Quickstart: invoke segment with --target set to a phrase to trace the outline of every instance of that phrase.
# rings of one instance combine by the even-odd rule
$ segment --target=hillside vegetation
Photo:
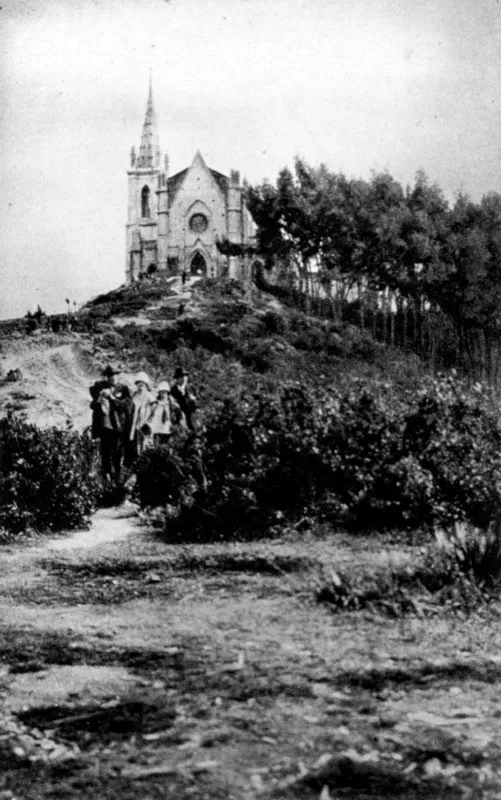
[[[134,499],[164,522],[167,536],[202,540],[274,534],[288,525],[325,523],[363,529],[427,529],[466,520],[486,530],[497,517],[501,506],[499,482],[501,439],[497,409],[488,391],[478,385],[471,391],[454,376],[434,378],[426,374],[417,358],[378,343],[354,325],[317,318],[283,306],[272,295],[234,281],[198,280],[183,288],[179,278],[155,278],[96,297],[72,321],[72,331],[62,333],[67,361],[73,360],[79,369],[68,370],[64,392],[72,394],[76,421],[89,414],[84,380],[96,377],[107,362],[118,362],[125,381],[133,383],[135,371],[146,370],[154,383],[170,378],[178,364],[188,369],[200,403],[195,436],[179,430],[169,448],[153,449],[136,464],[137,480]],[[50,383],[46,394],[61,392],[61,346],[56,360],[54,339],[37,330],[26,339],[39,355],[38,362],[59,369],[42,378]],[[17,394],[29,416],[30,396],[22,391],[40,370],[35,359],[23,361],[27,373],[13,386],[5,379],[4,391]],[[98,501],[96,465],[80,488]],[[21,337],[10,342],[21,351],[26,346]],[[11,473],[4,486],[17,485]],[[78,374],[77,385],[71,387],[71,377]],[[3,406],[15,411],[15,402]],[[86,448],[74,441],[78,452]]]

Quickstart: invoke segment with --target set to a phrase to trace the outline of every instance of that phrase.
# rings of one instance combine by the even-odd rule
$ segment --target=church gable
[[[171,200],[169,211],[169,218],[171,234],[171,245],[191,244],[197,235],[203,235],[205,240],[213,242],[216,235],[223,237],[226,233],[226,197],[222,187],[222,182],[217,181],[211,171],[205,164],[198,152],[191,166],[183,175],[175,176],[175,186],[169,186],[170,191],[175,193]]]
[[[201,155],[198,151],[191,166],[173,178],[177,178],[176,182],[172,189],[175,195],[172,200],[172,205],[177,201],[186,201],[187,199],[204,198],[207,203],[208,198],[220,201],[225,199],[224,185],[222,181],[217,181],[212,171],[205,164]]]

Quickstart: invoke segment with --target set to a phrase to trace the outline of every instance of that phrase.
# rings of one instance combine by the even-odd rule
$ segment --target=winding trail
[[[68,552],[78,550],[86,550],[107,545],[121,543],[132,537],[137,540],[150,537],[147,529],[138,523],[136,506],[129,502],[125,502],[122,506],[100,509],[94,514],[89,528],[68,533],[63,536],[47,539],[45,545],[49,551]]]

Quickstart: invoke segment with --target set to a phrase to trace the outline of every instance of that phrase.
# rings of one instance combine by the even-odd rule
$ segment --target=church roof
[[[186,175],[188,171],[188,167],[172,176],[167,179],[167,183],[169,200],[169,205],[177,193],[178,190],[182,184]]]
[[[183,170],[168,178],[167,183],[168,188],[169,206],[171,205],[188,172],[191,167]],[[222,193],[226,196],[229,185],[229,178],[221,173],[213,169],[207,168],[216,182]],[[199,154],[197,150],[197,156],[195,156],[195,162]]]
[[[211,173],[222,192],[226,195],[229,185],[229,178],[221,173],[211,169],[208,169]]]

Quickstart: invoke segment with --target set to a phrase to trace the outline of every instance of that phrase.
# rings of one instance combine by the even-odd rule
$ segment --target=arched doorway
[[[205,276],[207,272],[207,265],[205,259],[201,253],[197,251],[193,257],[191,261],[190,267],[190,271],[191,275],[196,276]]]
[[[263,264],[260,260],[255,260],[251,266],[251,280],[258,285],[263,281],[263,273],[264,271]]]

